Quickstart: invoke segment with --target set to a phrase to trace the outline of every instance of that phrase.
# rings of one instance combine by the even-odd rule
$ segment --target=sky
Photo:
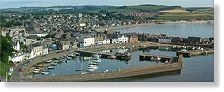
[[[0,0],[0,9],[9,8],[27,7],[39,7],[56,6],[64,6],[69,5],[73,6],[90,5],[109,5],[118,6],[122,6],[127,5],[125,6],[132,5],[149,4],[166,5],[176,5],[184,7],[213,7],[213,0]]]

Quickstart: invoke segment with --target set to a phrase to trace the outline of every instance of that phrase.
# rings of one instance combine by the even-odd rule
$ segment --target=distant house
[[[171,42],[174,43],[181,43],[183,41],[182,38],[178,37],[172,37]]]
[[[139,42],[138,37],[138,35],[136,34],[130,34],[128,35],[129,39],[129,42],[132,43],[138,43]]]
[[[37,56],[43,55],[43,46],[39,43],[35,43],[28,46],[28,53],[30,53],[30,57],[28,58],[33,58]]]
[[[33,36],[44,37],[48,35],[48,33],[46,32],[42,32],[44,31],[40,30],[41,29],[36,27],[35,29],[33,26],[30,26],[26,28],[27,34],[27,36]]]
[[[90,46],[95,44],[95,40],[94,37],[81,37],[79,40],[79,46],[82,47]]]
[[[55,43],[54,41],[51,47],[52,50],[62,50],[63,49],[62,46],[61,42],[57,41]]]
[[[158,37],[158,42],[161,43],[171,43],[172,38],[170,37],[160,37],[159,39]]]
[[[116,32],[117,33],[114,33],[109,35],[110,43],[125,43],[129,42],[129,37],[126,36]]]
[[[105,44],[110,44],[110,39],[106,39],[101,41],[96,41],[95,43],[96,45]]]
[[[48,33],[40,33],[34,32],[30,32],[29,31],[28,36],[33,36],[44,37],[48,35]]]
[[[12,57],[12,61],[15,63],[21,62],[21,61],[25,59],[25,55],[23,54],[24,55],[19,55]]]
[[[191,44],[199,44],[201,41],[201,37],[188,37],[188,43]]]
[[[63,41],[61,42],[62,46],[62,50],[67,50],[71,48],[71,42],[69,41]]]

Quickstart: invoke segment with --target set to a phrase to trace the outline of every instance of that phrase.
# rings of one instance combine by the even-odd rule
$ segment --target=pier
[[[188,51],[177,51],[176,54],[178,57],[181,53],[183,56],[184,57],[189,57],[193,56],[204,55],[213,54],[214,52],[214,50],[208,50],[204,51],[200,50],[192,50]]]

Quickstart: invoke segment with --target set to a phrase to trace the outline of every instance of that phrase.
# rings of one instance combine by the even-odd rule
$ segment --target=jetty
[[[178,57],[181,53],[183,56],[184,57],[189,57],[193,56],[204,55],[213,54],[214,52],[214,50],[191,50],[189,51],[177,51],[176,54]]]

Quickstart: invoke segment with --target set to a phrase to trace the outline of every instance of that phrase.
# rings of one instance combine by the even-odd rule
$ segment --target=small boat
[[[67,56],[67,60],[72,60],[72,57]]]
[[[54,66],[49,66],[46,68],[50,69],[54,69]]]
[[[166,60],[165,63],[166,64],[170,61]]]
[[[127,61],[131,59],[131,54],[129,53],[117,53],[116,54],[115,53],[116,59]]]
[[[40,72],[41,71],[36,71],[36,70],[32,72],[35,74],[39,74]]]
[[[161,59],[158,55],[155,60],[158,61],[162,60]]]
[[[80,53],[75,53],[76,56],[80,56]]]
[[[73,54],[68,54],[67,58],[68,57],[75,58],[77,56]]]
[[[87,72],[83,72],[80,74],[87,74]]]
[[[41,74],[45,74],[46,75],[50,73],[47,71],[42,71]]]
[[[96,69],[93,69],[91,68],[86,71],[91,72],[96,71]]]
[[[153,56],[149,59],[152,61],[154,61],[155,60]]]
[[[53,60],[49,60],[45,61],[45,63],[51,63],[52,61]]]
[[[110,72],[109,71],[109,70],[105,70],[104,73]]]
[[[34,69],[34,71],[40,71],[40,69],[36,69],[38,68]]]
[[[116,56],[112,55],[106,57],[109,59],[116,59]]]
[[[84,69],[76,69],[76,71],[82,71]]]
[[[88,65],[88,69],[97,69],[99,67],[96,65]]]

